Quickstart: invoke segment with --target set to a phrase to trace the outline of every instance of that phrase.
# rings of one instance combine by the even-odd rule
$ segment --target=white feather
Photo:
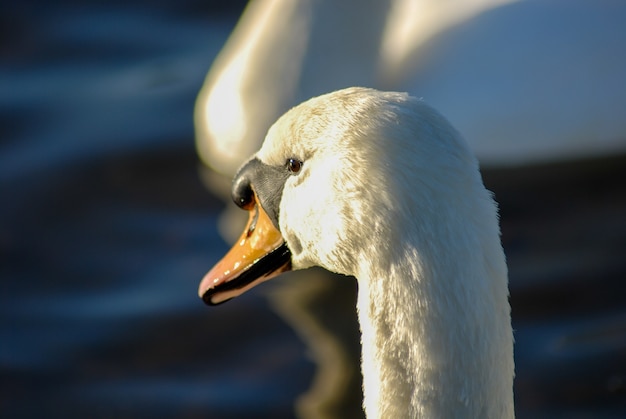
[[[398,418],[415,417],[442,418],[464,417],[497,418],[513,417],[513,340],[508,299],[507,270],[500,239],[496,206],[490,193],[484,188],[476,160],[457,131],[437,112],[419,100],[400,93],[387,93],[365,88],[350,88],[309,100],[286,113],[271,128],[257,157],[267,164],[279,165],[292,156],[304,161],[301,172],[286,182],[280,207],[280,229],[292,251],[294,269],[318,265],[335,272],[358,277],[358,313],[362,333],[365,409],[368,417]]]

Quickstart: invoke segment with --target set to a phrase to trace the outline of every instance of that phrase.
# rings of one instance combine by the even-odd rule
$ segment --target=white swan
[[[212,66],[195,107],[196,141],[199,154],[207,165],[231,177],[243,160],[260,146],[259,132],[264,132],[287,109],[306,98],[353,85],[365,85],[387,90],[402,90],[423,98],[446,115],[465,136],[484,165],[517,165],[549,160],[562,160],[626,151],[626,121],[622,110],[626,108],[626,54],[622,39],[626,39],[626,2],[619,0],[564,0],[548,1],[482,0],[301,0],[260,0],[250,3],[232,35]]]
[[[302,269],[315,265],[358,278],[359,290],[357,308],[362,334],[362,370],[364,377],[364,407],[368,417],[400,418],[417,417],[441,418],[462,417],[506,418],[514,416],[512,387],[514,374],[513,345],[505,259],[500,241],[496,207],[489,192],[484,188],[475,159],[458,133],[433,109],[406,94],[380,92],[372,89],[350,88],[314,98],[290,110],[271,127],[261,149],[236,174],[232,191],[236,204],[250,211],[250,220],[239,241],[203,279],[198,292],[207,304],[219,304],[288,269]]]

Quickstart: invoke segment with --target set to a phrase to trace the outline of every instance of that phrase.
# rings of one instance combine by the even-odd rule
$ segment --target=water
[[[271,283],[218,308],[205,308],[196,294],[199,280],[227,248],[217,231],[216,220],[225,204],[201,185],[193,142],[192,110],[195,97],[206,72],[240,14],[241,3],[227,8],[211,2],[132,2],[56,3],[16,2],[1,13],[0,76],[0,416],[5,417],[294,417],[294,401],[310,387],[316,369],[303,342],[269,305],[265,295]],[[503,237],[511,272],[511,299],[516,337],[516,407],[519,417],[619,417],[626,414],[626,216],[626,158],[618,157],[485,172],[485,180],[501,202]]]

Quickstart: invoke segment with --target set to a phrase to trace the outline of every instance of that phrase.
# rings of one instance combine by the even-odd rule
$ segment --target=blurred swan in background
[[[250,3],[233,33],[212,66],[197,100],[195,115],[198,151],[203,161],[218,172],[231,175],[246,157],[259,148],[264,134],[275,119],[292,106],[309,97],[352,85],[362,85],[389,90],[406,91],[423,98],[448,117],[466,137],[481,160],[489,164],[522,164],[530,161],[607,153],[625,148],[626,119],[621,116],[626,106],[626,55],[624,51],[626,4],[618,0],[562,0],[548,1],[467,0],[321,1],[260,0]]]

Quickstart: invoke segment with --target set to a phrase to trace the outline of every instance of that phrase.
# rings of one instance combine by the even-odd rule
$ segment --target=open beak
[[[248,209],[250,213],[248,222],[243,233],[227,254],[205,275],[199,286],[199,295],[207,305],[216,305],[225,302],[241,294],[262,282],[270,279],[285,271],[291,270],[291,254],[280,232],[274,225],[265,211],[259,203],[255,193],[254,202]]]

